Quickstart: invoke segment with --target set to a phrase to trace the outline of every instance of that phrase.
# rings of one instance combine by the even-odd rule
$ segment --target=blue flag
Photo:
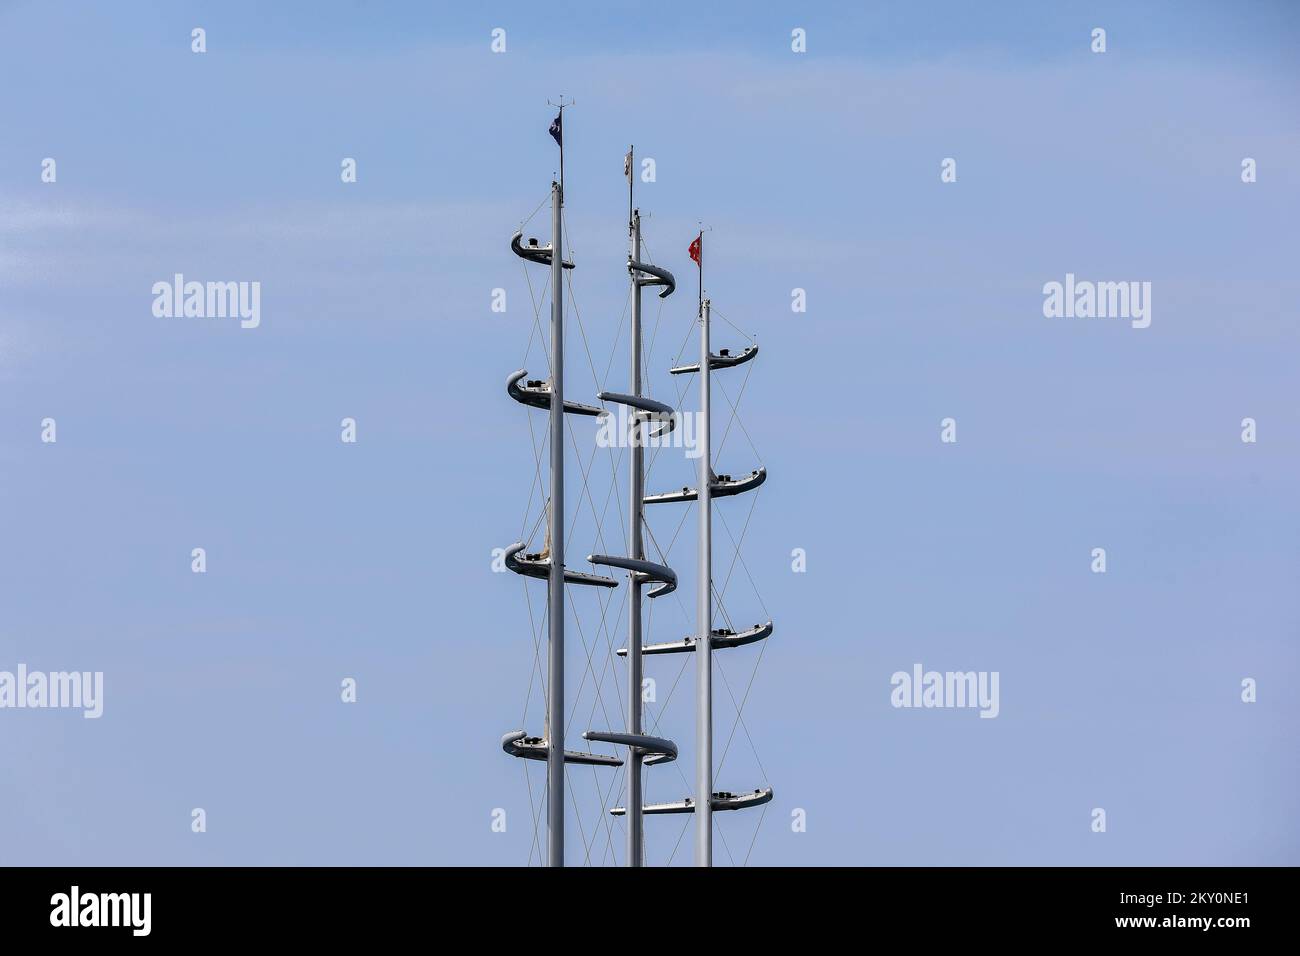
[[[562,110],[557,116],[550,126],[549,131],[550,135],[554,138],[558,145],[562,146]]]

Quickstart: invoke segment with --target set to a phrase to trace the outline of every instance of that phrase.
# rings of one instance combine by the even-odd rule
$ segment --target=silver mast
[[[641,686],[643,677],[642,636],[642,591],[634,572],[629,572],[628,684],[627,730],[631,735],[642,734]],[[642,522],[643,514],[644,481],[642,427],[634,413],[630,457],[630,513],[629,556],[635,559],[644,559]],[[627,866],[641,867],[643,859],[643,821],[642,761],[634,757],[627,762]],[[637,272],[632,271],[630,394],[634,397],[641,397],[642,332],[641,327],[641,287]],[[633,262],[641,261],[640,211],[633,210],[631,221]]]
[[[564,454],[564,414],[599,418],[606,412],[600,407],[564,399],[563,362],[564,315],[563,306],[563,271],[576,265],[562,258],[564,182],[562,172],[560,180],[551,184],[552,214],[552,240],[544,247],[533,237],[524,242],[522,224],[510,240],[511,251],[526,262],[549,267],[552,294],[550,380],[528,380],[525,368],[512,373],[506,380],[506,392],[513,400],[529,408],[547,410],[550,429],[550,485],[546,545],[540,553],[527,553],[527,544],[520,540],[503,551],[504,568],[524,577],[547,580],[548,642],[545,728],[541,737],[531,736],[523,729],[506,733],[501,740],[502,749],[510,756],[547,763],[547,861],[550,866],[564,866],[565,764],[617,767],[625,763],[620,757],[565,749],[565,684],[564,635],[566,610],[565,585],[614,588],[619,584],[613,577],[565,569]],[[647,597],[674,590],[677,581],[669,568],[619,557],[589,556],[588,560],[634,571],[663,585]],[[670,741],[619,734],[588,734],[587,739],[603,740],[634,748],[634,754],[673,759],[677,751]],[[562,118],[564,102],[549,132],[561,148],[561,170],[563,166]],[[652,412],[672,411],[665,406],[646,400],[633,400],[647,404]]]
[[[565,780],[564,775],[565,708],[564,678],[565,574],[564,471],[563,321],[562,184],[552,182],[552,244],[551,267],[552,303],[551,328],[551,393],[549,414],[551,470],[548,601],[549,610],[547,727],[544,734],[548,742],[547,758],[548,844],[549,866],[564,867]]]
[[[601,400],[627,406],[631,411],[628,434],[630,444],[629,503],[630,526],[627,556],[589,555],[592,564],[627,569],[630,592],[627,647],[616,652],[629,660],[626,727],[624,732],[586,731],[584,738],[627,746],[630,750],[627,771],[628,806],[610,809],[613,814],[627,814],[627,866],[640,867],[644,862],[642,767],[676,760],[677,748],[673,741],[644,734],[641,689],[643,670],[642,611],[642,586],[653,583],[660,585],[643,596],[650,600],[672,592],[677,586],[676,574],[671,568],[645,559],[643,537],[644,513],[644,437],[659,438],[676,427],[677,419],[671,407],[642,395],[642,367],[641,290],[643,286],[661,286],[660,298],[665,298],[675,291],[675,278],[666,269],[640,261],[641,246],[640,215],[632,203],[631,148],[625,158],[629,187],[629,231],[630,245],[628,268],[632,283],[630,393],[600,392]],[[643,434],[642,427],[655,423],[654,430]]]
[[[701,293],[700,313],[701,323],[700,354],[700,461],[698,505],[699,511],[699,578],[697,602],[696,650],[697,656],[697,720],[696,807],[696,866],[707,867],[712,866],[712,803],[713,787],[712,724],[712,641],[711,548],[712,475],[710,439],[711,409],[710,303]]]

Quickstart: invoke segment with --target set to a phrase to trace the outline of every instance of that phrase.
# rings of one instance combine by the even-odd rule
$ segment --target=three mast
[[[646,814],[696,812],[695,865],[712,866],[712,815],[715,810],[734,810],[771,801],[770,787],[742,795],[713,792],[712,701],[712,655],[714,648],[737,647],[768,637],[772,622],[738,633],[712,627],[711,521],[712,499],[757,487],[767,476],[762,468],[740,481],[715,476],[711,464],[711,369],[739,365],[756,355],[756,345],[735,356],[710,352],[710,302],[703,297],[702,235],[691,245],[691,256],[700,266],[698,318],[701,324],[699,365],[672,368],[672,374],[700,372],[700,455],[698,491],[645,496],[644,438],[659,438],[678,425],[674,409],[642,395],[642,288],[662,285],[661,299],[675,291],[675,279],[667,270],[641,262],[641,217],[633,202],[633,152],[630,148],[624,160],[629,192],[631,315],[629,394],[601,392],[600,399],[630,408],[629,534],[627,556],[588,555],[591,564],[627,570],[630,590],[627,645],[628,693],[625,731],[586,731],[582,737],[628,747],[627,806],[609,811],[627,817],[627,866],[644,865],[643,819]],[[549,411],[550,475],[547,546],[541,554],[525,554],[523,541],[505,551],[507,569],[548,582],[547,718],[541,739],[520,730],[504,735],[501,746],[509,755],[547,762],[547,857],[549,866],[565,866],[565,763],[618,767],[624,761],[616,757],[565,750],[565,584],[617,587],[615,578],[565,570],[564,483],[564,413],[601,416],[610,412],[564,399],[564,355],[563,270],[574,265],[563,260],[563,101],[549,131],[560,147],[560,180],[551,184],[552,238],[549,247],[521,243],[522,229],[512,238],[511,248],[520,258],[551,268],[551,380],[519,383],[528,374],[522,369],[507,379],[507,392],[519,403]],[[675,760],[678,752],[674,742],[644,734],[642,692],[644,654],[697,652],[697,697],[695,799],[646,807],[643,803],[642,766]],[[644,507],[647,503],[699,500],[698,587],[695,636],[682,641],[645,647],[642,634],[642,596],[652,599],[675,590],[678,577],[667,566],[646,560],[643,539]],[[659,585],[644,596],[642,586]]]

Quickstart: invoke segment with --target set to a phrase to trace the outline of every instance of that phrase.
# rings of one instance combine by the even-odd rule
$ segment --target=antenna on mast
[[[564,186],[564,154],[563,131],[563,113],[566,108],[575,104],[575,100],[570,100],[566,103],[562,93],[556,103],[548,99],[547,104],[558,108],[558,113],[550,129],[550,133],[555,139],[560,150],[560,171],[559,176],[561,200],[563,196]]]

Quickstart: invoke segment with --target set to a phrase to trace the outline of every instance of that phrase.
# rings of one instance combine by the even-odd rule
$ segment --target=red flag
[[[689,254],[691,259],[697,263],[697,265],[701,265],[702,244],[702,233],[689,245]]]

